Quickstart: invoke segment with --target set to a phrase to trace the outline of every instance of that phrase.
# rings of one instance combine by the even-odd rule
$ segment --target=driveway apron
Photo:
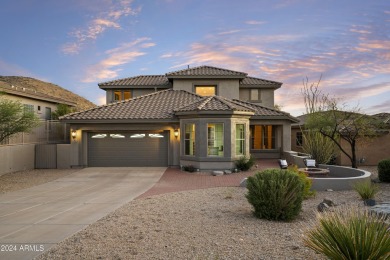
[[[93,168],[86,168],[60,179],[30,188],[0,195],[0,259],[31,259],[48,250],[49,248],[101,218],[140,195],[152,187],[160,178],[166,169],[165,167],[131,167],[105,168],[95,167]]]

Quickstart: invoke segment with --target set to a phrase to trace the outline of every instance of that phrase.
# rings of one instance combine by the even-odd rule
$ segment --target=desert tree
[[[301,91],[303,95],[307,114],[305,125],[305,130],[318,132],[325,137],[331,140],[340,151],[342,153],[348,157],[353,168],[357,168],[357,158],[356,151],[358,143],[366,141],[371,138],[376,136],[377,130],[381,128],[382,126],[380,121],[370,116],[361,113],[358,107],[348,109],[345,105],[341,105],[339,100],[326,94],[322,93],[319,87],[321,79],[316,83],[309,84],[307,77],[303,82],[303,87]],[[348,149],[342,145],[343,141],[347,143],[350,149]]]
[[[70,113],[74,112],[76,111],[69,106],[65,104],[58,104],[56,109],[53,113],[52,111],[52,119],[54,120],[58,120],[59,118],[60,117]]]
[[[4,98],[0,93],[0,143],[5,139],[14,135],[21,132],[28,132],[35,127],[39,125],[39,120],[35,113],[33,112],[26,111],[22,103]]]

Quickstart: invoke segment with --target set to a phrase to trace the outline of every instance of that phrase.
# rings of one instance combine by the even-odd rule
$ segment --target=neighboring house
[[[291,124],[299,121],[287,113],[274,109],[274,91],[281,87],[282,83],[256,78],[248,77],[246,73],[208,66],[202,66],[176,71],[162,75],[140,76],[116,80],[99,84],[99,87],[106,91],[107,105],[64,116],[60,120],[70,124],[74,138],[71,144],[71,166],[180,166],[191,165],[201,170],[234,168],[234,161],[242,156],[251,154],[258,158],[280,158],[282,151],[291,151]]]
[[[359,165],[377,165],[379,161],[390,158],[390,135],[389,131],[384,130],[378,132],[378,136],[367,141],[363,143],[357,145],[357,156]],[[296,117],[300,120],[299,123],[292,124],[291,135],[291,145],[292,151],[303,152],[303,148],[302,148],[304,140],[302,130],[304,126],[306,115]],[[349,158],[341,152],[340,154],[336,156],[336,164],[346,166],[350,166],[351,162]],[[372,116],[384,121],[383,122],[389,127],[386,129],[390,129],[390,113],[381,113]],[[348,151],[350,151],[350,145],[346,142],[342,140],[341,143],[342,147]]]
[[[51,115],[56,109],[58,104],[65,104],[71,107],[75,107],[76,103],[66,100],[50,96],[36,91],[31,89],[20,86],[15,86],[1,81],[0,88],[0,93],[3,93],[4,97],[11,100],[15,100],[19,101],[23,104],[26,111],[35,112],[41,120],[51,120]]]

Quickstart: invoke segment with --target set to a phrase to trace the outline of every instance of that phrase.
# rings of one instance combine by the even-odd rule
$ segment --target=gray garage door
[[[116,167],[163,166],[168,166],[168,138],[166,133],[156,133],[139,132],[135,133],[88,133],[88,166],[93,167]]]

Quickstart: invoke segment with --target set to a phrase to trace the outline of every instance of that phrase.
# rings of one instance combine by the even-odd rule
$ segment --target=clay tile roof
[[[170,83],[168,79],[165,75],[142,75],[138,76],[120,79],[101,83],[98,84],[101,88],[107,86],[148,86],[165,87],[163,86],[169,87]]]
[[[256,104],[239,100],[234,99],[233,101],[239,104],[247,106],[255,111],[254,117],[255,116],[275,116],[280,117],[280,116],[284,117],[288,117],[290,119],[295,122],[299,122],[299,120],[288,113],[274,109],[266,107]]]
[[[174,111],[177,111],[175,112],[196,111],[243,111],[254,112],[254,110],[249,107],[248,106],[239,104],[231,100],[218,96],[211,96],[209,97],[205,97],[201,100],[189,105],[180,108]]]
[[[201,100],[201,96],[186,91],[169,89],[156,92],[124,101],[101,106],[88,110],[70,114],[60,118],[62,120],[115,120],[138,119],[174,119],[174,109]]]
[[[216,78],[220,77],[237,78],[245,78],[247,75],[247,73],[240,72],[231,70],[209,66],[197,66],[199,67],[195,67],[181,70],[168,73],[165,74],[169,78],[197,77],[201,77],[205,78],[210,77]]]
[[[282,83],[268,80],[252,77],[245,77],[240,83],[240,87],[247,87],[260,85],[264,86],[264,85],[268,87],[275,88],[275,87],[278,88],[282,85]]]
[[[254,116],[270,116],[283,119],[287,118],[294,122],[298,122],[298,120],[286,113],[251,103],[238,100],[231,100],[218,96],[204,97],[182,90],[177,90],[167,89],[131,99],[94,108],[80,112],[72,113],[61,117],[60,120],[67,121],[79,121],[122,120],[152,120],[173,120],[177,120],[174,112],[199,111],[237,111],[254,113]]]

